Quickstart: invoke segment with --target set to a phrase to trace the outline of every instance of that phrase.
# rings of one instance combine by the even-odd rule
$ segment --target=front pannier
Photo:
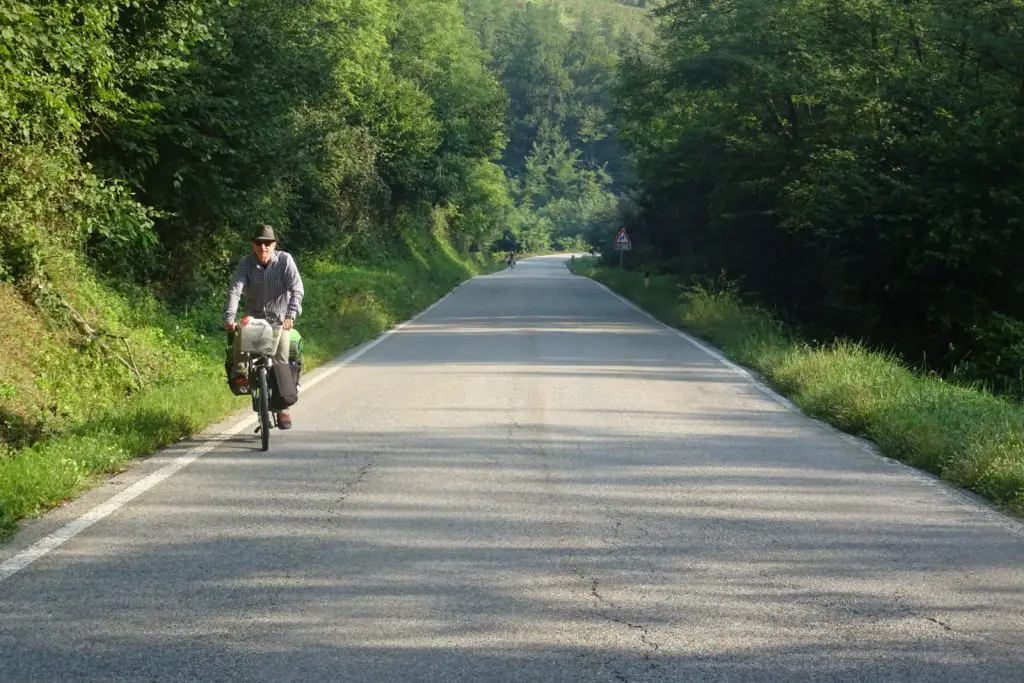
[[[272,366],[268,379],[271,391],[270,410],[275,411],[282,411],[295,404],[298,399],[298,392],[292,368],[289,364],[277,363]]]

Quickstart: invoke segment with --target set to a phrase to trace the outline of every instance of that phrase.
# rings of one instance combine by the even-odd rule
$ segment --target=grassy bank
[[[0,539],[15,532],[19,520],[36,515],[76,495],[103,474],[122,470],[131,459],[153,452],[249,404],[245,397],[233,397],[225,386],[223,371],[224,338],[217,330],[222,300],[220,294],[195,304],[182,315],[172,316],[142,292],[114,292],[98,283],[71,262],[65,270],[71,307],[109,334],[106,350],[83,342],[73,329],[40,317],[11,286],[0,284],[0,317],[22,333],[9,356],[0,359],[0,420],[5,438],[0,442]],[[297,325],[307,342],[305,361],[309,369],[405,320],[471,276],[498,267],[481,256],[469,260],[455,253],[446,240],[418,235],[361,257],[358,261],[341,263],[328,259],[299,259],[306,291],[303,314]],[[115,357],[119,355],[138,370],[138,375]]]
[[[642,274],[597,266],[592,259],[580,259],[573,271],[604,283],[669,324],[684,329],[720,348],[727,356],[755,370],[808,414],[821,419],[843,430],[873,440],[884,454],[939,475],[948,481],[971,490],[1018,513],[1024,513],[1024,406],[975,390],[911,372],[896,359],[846,341],[825,346],[807,343],[763,309],[743,304],[735,290],[685,287],[673,277],[655,274],[645,289]]]

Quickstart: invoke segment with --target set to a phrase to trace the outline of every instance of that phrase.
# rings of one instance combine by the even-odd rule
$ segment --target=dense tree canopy
[[[1024,357],[1024,230],[1020,225],[1024,182],[1024,7],[1017,0],[679,0],[651,3],[639,0],[0,0],[0,279],[18,285],[31,301],[47,297],[54,275],[75,260],[119,283],[145,286],[175,303],[217,289],[255,222],[272,222],[291,250],[346,258],[409,229],[442,229],[459,248],[541,249],[603,243],[628,216],[639,254],[692,274],[727,275],[818,334],[848,334],[972,376],[1019,384]]]
[[[801,322],[902,350],[912,359],[1010,381],[1019,377],[1024,345],[1024,252],[1021,205],[1024,196],[1024,6],[1015,1],[775,0],[675,0],[661,8],[661,37],[651,55],[633,55],[622,70],[619,122],[637,158],[644,213],[634,230],[667,261],[709,275],[724,270]]]
[[[511,249],[579,248],[605,240],[612,233],[627,205],[630,169],[611,116],[614,99],[615,71],[619,58],[652,36],[652,25],[643,10],[602,0],[549,3],[522,3],[511,0],[463,0],[467,19],[490,56],[491,64],[510,100],[504,123],[509,138],[502,157],[516,209],[510,215],[504,246]]]
[[[0,247],[0,277],[32,288],[46,282],[55,262],[70,253],[87,253],[91,266],[117,279],[147,284],[173,301],[217,286],[255,222],[273,223],[291,250],[343,254],[370,239],[379,241],[410,225],[410,216],[445,215],[450,238],[461,248],[486,248],[501,236],[503,248],[543,249],[554,243],[574,244],[615,220],[628,174],[610,118],[615,62],[649,25],[643,10],[606,0],[567,0],[563,4],[485,0],[147,0],[1,0],[0,57],[6,68],[0,81]]]
[[[86,249],[94,265],[115,277],[150,283],[169,294],[201,291],[219,281],[256,222],[274,223],[289,248],[302,251],[343,250],[368,235],[386,241],[407,216],[441,206],[451,218],[449,228],[463,242],[489,242],[503,232],[511,203],[497,163],[504,148],[506,97],[456,0],[78,0],[4,0],[0,5],[0,61],[6,65],[0,86],[0,247],[0,277],[22,284],[47,280],[47,265],[63,254]]]

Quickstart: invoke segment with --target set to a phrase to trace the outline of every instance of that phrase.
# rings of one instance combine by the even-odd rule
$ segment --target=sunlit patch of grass
[[[583,260],[574,267],[575,272],[594,278],[631,299],[667,323],[687,330],[717,346],[729,357],[757,371],[808,414],[876,442],[883,453],[936,474],[1018,512],[1024,514],[1024,406],[978,390],[955,385],[934,376],[914,373],[892,355],[876,352],[848,340],[824,345],[806,343],[765,310],[742,302],[735,290],[727,287],[717,290],[700,286],[685,287],[669,276],[653,276],[647,288],[640,273],[598,267],[593,261]]]
[[[121,471],[131,459],[154,451],[200,430],[210,423],[245,405],[247,401],[228,392],[223,377],[211,374],[187,382],[155,388],[131,400],[81,422],[63,432],[26,447],[8,452],[0,461],[0,536],[13,531],[17,520],[42,512],[74,496],[100,474]]]

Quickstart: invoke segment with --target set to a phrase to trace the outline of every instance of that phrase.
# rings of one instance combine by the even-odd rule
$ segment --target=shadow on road
[[[135,515],[161,521],[132,541],[98,538],[96,555],[78,553],[73,570],[44,564],[39,567],[52,611],[23,610],[13,580],[0,595],[0,669],[6,680],[117,680],[616,681],[854,681],[1017,680],[1024,666],[1019,639],[1024,603],[1019,570],[1024,557],[1020,545],[981,534],[967,512],[930,512],[905,478],[867,466],[859,473],[784,437],[722,435],[651,441],[640,455],[628,438],[611,431],[561,429],[525,424],[508,437],[508,424],[493,424],[494,439],[479,432],[357,434],[342,432],[294,433],[287,451],[242,458],[232,451],[218,452],[181,476],[193,497],[147,495]],[[790,464],[765,460],[766,446],[794,454]],[[131,592],[105,590],[114,574]],[[969,612],[945,601],[952,590]],[[224,486],[244,471],[244,488]]]
[[[526,261],[509,274],[473,280],[446,303],[356,359],[338,382],[323,382],[302,395],[294,430],[275,439],[270,453],[259,453],[253,435],[240,434],[0,588],[0,680],[7,681],[759,681],[1024,681],[1024,545],[971,508],[953,504],[903,467],[869,456],[771,401],[715,360],[555,263]]]

